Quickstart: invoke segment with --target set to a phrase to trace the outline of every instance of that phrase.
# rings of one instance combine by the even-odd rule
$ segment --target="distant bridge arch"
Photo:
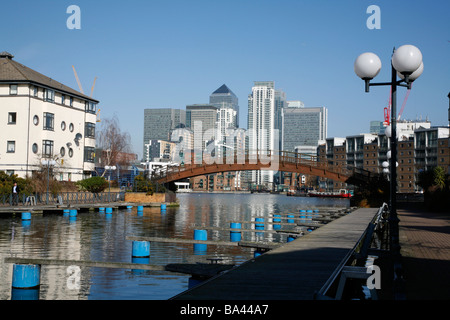
[[[354,168],[331,166],[324,162],[317,161],[317,157],[304,154],[281,151],[275,154],[268,153],[260,155],[252,154],[247,154],[240,156],[213,158],[203,158],[193,163],[179,165],[167,166],[152,177],[157,183],[167,183],[198,176],[223,172],[240,171],[265,170],[287,172],[318,176],[319,177],[331,179],[335,181],[346,182],[352,176],[364,181],[368,181],[371,177],[370,172],[363,170]],[[192,157],[189,159],[196,159]]]

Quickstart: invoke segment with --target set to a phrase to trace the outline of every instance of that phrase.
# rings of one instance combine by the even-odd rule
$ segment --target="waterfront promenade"
[[[377,213],[378,208],[367,208],[354,211],[304,236],[277,248],[272,250],[194,288],[174,297],[174,300],[308,300],[314,299],[314,296],[331,276],[338,266],[355,246],[371,221]]]
[[[400,239],[402,260],[402,264],[404,272],[405,288],[404,288],[406,300],[450,300],[450,207],[447,212],[441,213],[433,213],[421,208],[420,206],[408,206],[399,209],[398,213],[400,221]]]

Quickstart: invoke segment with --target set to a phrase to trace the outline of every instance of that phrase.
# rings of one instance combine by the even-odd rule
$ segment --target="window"
[[[85,137],[91,138],[95,138],[95,125],[94,123],[86,122],[85,127]]]
[[[69,104],[72,108],[73,106],[73,97],[70,96],[69,99]]]
[[[61,147],[60,152],[61,157],[64,157],[65,155],[65,148],[63,147]]]
[[[69,130],[71,133],[72,131],[73,133],[74,127],[73,123],[70,123],[69,126]]]
[[[8,115],[8,124],[16,124],[16,112],[9,112]]]
[[[72,158],[73,156],[73,149],[71,148],[69,148],[68,153],[69,157]]]
[[[47,101],[51,102],[55,102],[55,94],[54,90],[48,89],[44,89],[44,100]]]
[[[33,93],[36,98],[38,95],[38,90],[39,92],[38,87],[34,86],[34,92]]]
[[[35,154],[37,154],[38,150],[38,146],[35,142],[32,146],[32,152]]]
[[[15,153],[15,141],[7,141],[7,153]]]
[[[88,101],[86,101],[85,104],[85,110],[86,112],[95,114],[96,110],[96,104],[92,102]]]
[[[63,104],[64,106],[65,102],[65,96],[66,95],[62,94],[61,99],[61,104]]]
[[[45,89],[44,94],[44,99],[45,101],[54,102],[54,91],[50,89]]]
[[[66,127],[66,125],[65,121],[62,121],[61,124],[61,130],[64,131],[65,131]]]
[[[39,123],[39,118],[36,114],[33,118],[33,121],[34,125],[38,125]]]
[[[51,140],[43,140],[42,156],[45,157],[52,157],[53,155],[53,146],[54,142]]]
[[[17,95],[18,93],[18,86],[14,84],[11,84],[10,87],[10,95]]]
[[[84,150],[84,161],[87,162],[94,162],[95,154],[95,148],[93,147],[85,147]]]
[[[44,130],[54,130],[54,114],[50,113],[44,112]]]

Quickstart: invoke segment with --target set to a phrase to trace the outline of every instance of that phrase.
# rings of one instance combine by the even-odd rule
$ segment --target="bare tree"
[[[131,160],[125,155],[131,152],[131,138],[128,132],[122,132],[120,128],[118,118],[115,116],[111,118],[102,119],[100,130],[97,131],[96,139],[97,147],[102,149],[101,160],[103,166],[116,165],[127,165]],[[102,176],[106,173],[105,169]]]

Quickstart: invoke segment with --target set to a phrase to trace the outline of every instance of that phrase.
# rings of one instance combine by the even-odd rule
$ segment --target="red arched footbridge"
[[[153,174],[153,180],[159,183],[167,183],[202,175],[222,172],[239,171],[264,170],[287,172],[297,173],[317,176],[343,182],[347,182],[350,177],[363,182],[368,182],[371,178],[371,174],[369,171],[357,168],[334,166],[328,165],[327,161],[319,162],[316,156],[290,152],[280,151],[275,154],[269,152],[265,154],[249,154],[235,155],[232,157],[207,157],[192,153],[190,159],[194,160],[180,165],[169,165],[162,168]]]

